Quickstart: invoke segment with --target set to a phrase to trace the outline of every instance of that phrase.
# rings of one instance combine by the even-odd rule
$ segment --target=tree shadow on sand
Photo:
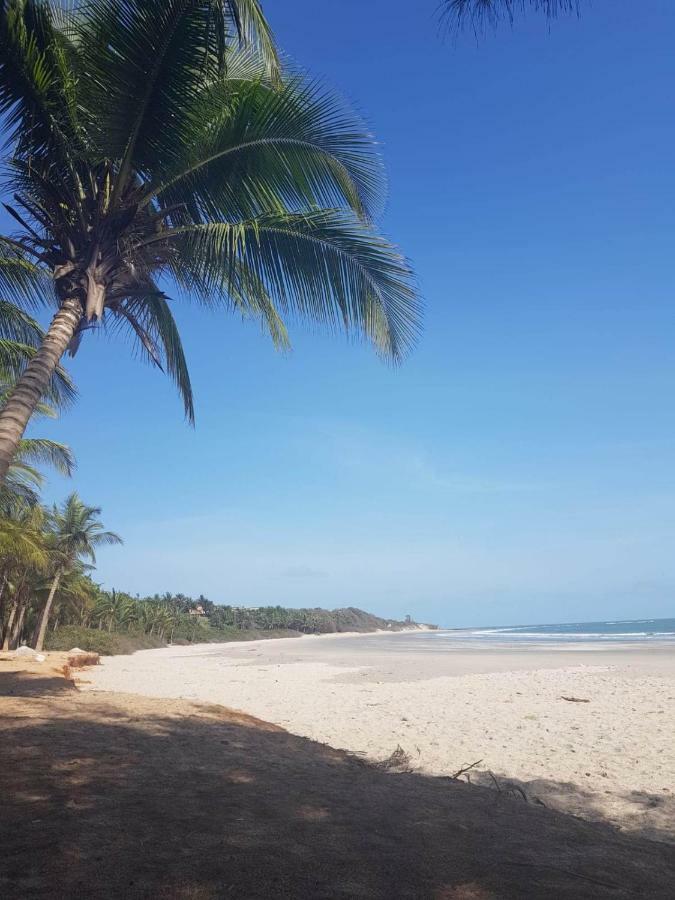
[[[408,773],[394,776],[353,757],[229,710],[184,702],[53,689],[42,694],[16,676],[13,695],[1,699],[0,784],[2,792],[0,894],[19,897],[168,898],[207,900],[214,898],[432,898],[436,900],[495,900],[505,898],[671,898],[675,874],[675,850],[667,845],[619,834],[608,826],[586,822],[480,787]]]
[[[496,773],[477,771],[472,777],[472,783],[502,792],[530,803],[539,804],[592,821],[612,824],[629,833],[652,840],[675,844],[675,796],[671,792],[659,794],[635,790],[622,793],[614,790],[604,795],[572,782],[562,782],[546,779],[522,780]],[[617,814],[613,815],[614,806],[619,807]]]
[[[19,697],[29,697],[42,698],[50,696],[58,696],[77,692],[75,685],[70,681],[59,675],[51,675],[27,677],[22,672],[0,672],[0,698]]]

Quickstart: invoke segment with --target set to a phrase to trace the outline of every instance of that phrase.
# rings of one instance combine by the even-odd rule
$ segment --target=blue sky
[[[390,178],[390,196],[383,227],[413,260],[426,304],[425,334],[412,358],[399,370],[382,365],[367,348],[295,328],[292,355],[277,356],[256,325],[186,307],[179,314],[197,397],[197,429],[183,425],[179,401],[161,375],[133,360],[123,344],[88,340],[72,367],[82,399],[62,421],[39,428],[72,444],[80,463],[73,484],[86,500],[102,504],[107,525],[121,532],[127,544],[101,553],[98,577],[107,585],[136,592],[181,591],[239,604],[356,605],[390,616],[410,614],[448,626],[672,615],[675,611],[675,450],[674,155],[675,9],[667,0],[651,0],[639,14],[630,0],[595,0],[581,16],[548,24],[533,14],[477,43],[467,34],[456,42],[439,39],[433,1],[345,0],[340,4],[293,0],[267,6],[281,45],[293,59],[343,92],[365,115],[380,139]],[[52,477],[48,496],[60,498],[71,485]]]

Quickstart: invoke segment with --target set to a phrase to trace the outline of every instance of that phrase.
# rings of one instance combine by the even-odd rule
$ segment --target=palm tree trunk
[[[15,619],[13,628],[9,638],[9,645],[8,649],[12,650],[18,647],[23,627],[26,614],[29,604],[28,596],[27,595],[17,600],[17,606],[18,614]]]
[[[35,650],[41,652],[43,648],[49,617],[53,601],[63,570],[60,568],[57,570],[52,583],[49,594],[42,613]]]
[[[17,614],[21,608],[22,594],[27,575],[25,571],[20,581],[15,593],[3,641],[2,650],[5,651],[11,649],[11,644],[13,637],[13,632]]]
[[[15,598],[12,604],[5,631],[2,647],[2,651],[8,651],[10,648],[10,643],[14,624],[19,605],[19,599]]]
[[[0,638],[2,638],[3,634],[4,610],[5,604],[4,597],[5,589],[7,585],[8,581],[8,576],[7,571],[4,571],[2,577],[0,581]]]
[[[4,483],[10,465],[28,422],[37,404],[47,389],[56,367],[80,323],[83,313],[81,302],[75,298],[69,298],[64,301],[52,321],[41,346],[21,376],[0,413],[0,484]]]

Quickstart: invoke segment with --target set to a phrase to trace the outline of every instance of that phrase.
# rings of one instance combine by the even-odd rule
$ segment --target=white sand
[[[585,817],[603,819],[657,838],[675,837],[675,658],[671,650],[633,649],[568,651],[499,649],[417,653],[410,637],[385,635],[343,639],[257,641],[245,644],[175,647],[104,659],[102,665],[86,673],[93,689],[120,691],[153,697],[182,698],[217,703],[244,711],[284,727],[294,733],[382,761],[400,745],[411,757],[414,768],[435,775],[448,775],[478,760],[483,760],[471,776],[476,783],[493,783],[487,772],[492,771],[503,790],[516,783],[530,797]],[[588,703],[566,702],[563,695],[589,699]]]

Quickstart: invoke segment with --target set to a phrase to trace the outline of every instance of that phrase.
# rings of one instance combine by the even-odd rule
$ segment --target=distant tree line
[[[248,607],[216,604],[202,595],[195,598],[179,593],[167,593],[141,597],[114,590],[104,590],[85,574],[78,578],[78,590],[67,589],[55,598],[51,629],[55,632],[74,626],[114,634],[146,635],[162,642],[195,642],[214,641],[246,636],[253,632],[296,632],[304,634],[319,634],[349,631],[371,631],[381,628],[399,629],[404,623],[380,618],[355,608],[347,608],[330,611],[318,608],[293,609],[280,606]]]

